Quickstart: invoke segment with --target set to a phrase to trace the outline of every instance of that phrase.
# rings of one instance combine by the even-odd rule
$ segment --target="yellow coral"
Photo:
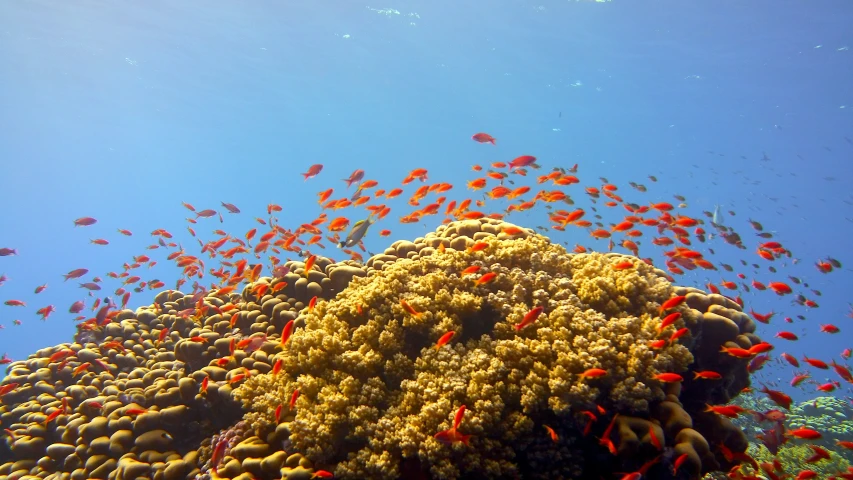
[[[293,335],[278,355],[284,367],[279,375],[255,375],[234,392],[251,411],[246,418],[258,428],[273,424],[275,409],[283,404],[294,447],[318,465],[335,465],[338,478],[398,478],[403,458],[417,459],[436,477],[457,478],[473,471],[495,477],[518,474],[515,456],[508,444],[539,445],[545,437],[541,419],[557,415],[568,419],[575,410],[600,404],[623,411],[647,411],[649,402],[665,396],[660,384],[651,377],[660,372],[682,372],[694,360],[688,348],[676,343],[654,352],[647,344],[657,338],[657,307],[672,295],[672,287],[658,271],[635,258],[636,268],[617,270],[612,265],[629,257],[595,254],[569,254],[543,237],[534,235],[517,239],[488,238],[489,247],[476,253],[454,248],[412,250],[409,245],[396,245],[403,258],[385,262],[365,277],[355,278],[337,297],[298,318]],[[455,410],[464,403],[468,409],[459,430],[475,436],[471,448],[457,443],[449,447],[432,438],[436,432],[450,428]],[[517,331],[514,327],[534,305],[545,309],[533,324]],[[580,380],[578,375],[589,368],[603,368],[610,373],[602,379]],[[457,332],[450,344],[436,351],[432,348],[438,338],[451,329]],[[289,412],[286,403],[295,388],[301,393],[294,412]],[[477,286],[474,281],[487,271],[498,274],[494,281]],[[472,264],[483,266],[478,275],[462,277],[460,272]],[[450,451],[466,456],[464,462],[449,461]],[[420,315],[409,314],[399,302],[406,300]],[[536,448],[562,449],[544,442]]]

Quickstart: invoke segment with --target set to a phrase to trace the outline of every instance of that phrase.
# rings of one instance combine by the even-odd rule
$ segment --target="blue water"
[[[105,275],[144,253],[159,263],[133,271],[145,280],[160,279],[172,288],[179,275],[163,248],[151,251],[153,229],[167,229],[189,253],[199,255],[198,241],[189,236],[183,202],[223,211],[220,201],[236,204],[243,213],[201,220],[193,228],[205,242],[220,228],[238,237],[266,216],[267,203],[281,203],[280,224],[291,229],[319,215],[316,193],[334,186],[336,199],[351,193],[340,180],[359,168],[390,191],[414,168],[429,168],[429,181],[454,183],[449,199],[469,198],[464,182],[476,178],[470,167],[535,154],[544,168],[528,177],[577,163],[583,186],[600,186],[604,175],[629,202],[674,201],[672,194],[685,195],[692,216],[722,204],[727,225],[737,228],[749,248],[742,251],[714,240],[711,261],[731,264],[748,277],[766,282],[798,276],[823,295],[796,287],[821,305],[813,311],[767,292],[739,292],[748,309],[779,314],[759,331],[782,351],[841,362],[840,352],[849,346],[853,223],[853,51],[853,7],[845,0],[814,2],[543,2],[394,1],[369,7],[359,2],[200,2],[13,1],[0,3],[0,247],[17,248],[18,256],[0,257],[0,274],[9,278],[0,289],[0,352],[20,360],[40,348],[70,341],[76,327],[68,308],[76,300],[94,301],[78,283],[104,277],[104,297],[120,286]],[[366,248],[378,253],[394,239],[415,238],[435,228],[440,217],[403,225],[397,219],[413,210],[404,203],[410,192],[388,203],[395,210],[369,232]],[[762,222],[801,262],[775,260],[779,273],[771,274],[757,254],[748,218]],[[548,233],[552,240],[607,249],[607,241],[591,239],[582,229]],[[681,285],[737,280],[734,273],[697,270],[677,279]],[[793,368],[770,363],[755,379],[787,384]],[[524,226],[548,225],[542,207],[507,218]],[[827,276],[816,271],[813,262],[828,255],[845,265]],[[649,232],[642,239],[641,256],[663,259]],[[483,131],[497,137],[497,147],[472,142],[470,135]],[[326,166],[320,175],[305,182],[299,174],[316,162]],[[61,275],[77,267],[91,270],[84,279],[64,282]],[[130,307],[148,304],[156,293],[147,289],[131,298]],[[591,206],[579,185],[566,189],[584,209]],[[600,206],[606,223],[619,221],[625,212]],[[780,328],[799,334],[797,343],[772,338]],[[96,226],[73,228],[74,218],[97,217]],[[34,311],[53,304],[58,311],[42,322]],[[314,252],[341,259],[346,256],[331,246]],[[820,333],[819,324],[837,324],[841,334]],[[740,259],[763,265],[759,274],[739,264]],[[647,185],[645,195],[628,188],[629,180]],[[26,301],[26,308],[1,305],[10,298]],[[358,221],[363,209],[336,212]],[[813,396],[815,386],[806,383],[799,397]],[[811,369],[816,381],[836,376]],[[110,240],[108,247],[88,243],[95,237]],[[506,202],[488,202],[486,210],[503,208]],[[117,234],[118,227],[133,230],[132,238]],[[378,237],[379,229],[392,229],[391,238]],[[46,283],[48,289],[35,296],[34,287]]]

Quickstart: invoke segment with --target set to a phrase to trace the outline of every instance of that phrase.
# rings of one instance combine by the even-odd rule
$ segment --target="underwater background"
[[[125,292],[128,310],[170,302],[188,309],[169,288],[194,296],[226,285],[228,271],[240,257],[264,267],[247,285],[296,273],[313,254],[323,268],[352,257],[338,246],[360,219],[376,220],[364,236],[359,265],[399,240],[415,241],[450,220],[487,222],[445,206],[471,198],[471,210],[495,215],[572,250],[631,253],[617,225],[632,213],[583,189],[613,184],[631,206],[671,203],[676,213],[702,222],[689,247],[702,252],[715,268],[666,268],[668,246],[654,245],[651,239],[667,235],[660,223],[642,225],[639,256],[674,278],[673,284],[709,291],[709,283],[743,304],[743,313],[776,314],[754,333],[775,346],[766,364],[750,373],[753,391],[724,397],[759,413],[778,408],[760,389],[789,394],[802,410],[788,413],[785,430],[808,426],[824,432],[823,440],[803,441],[792,434],[781,455],[792,478],[813,467],[817,479],[842,474],[852,460],[853,424],[836,426],[851,413],[851,381],[837,370],[806,365],[803,356],[849,368],[853,309],[850,240],[853,236],[853,72],[853,8],[848,1],[657,2],[508,1],[412,1],[375,5],[353,2],[8,1],[0,7],[0,250],[0,354],[26,364],[28,375],[8,369],[5,384],[19,384],[0,402],[0,428],[8,429],[0,447],[0,464],[33,458],[0,475],[68,473],[69,478],[98,478],[85,463],[113,461],[110,478],[161,477],[172,451],[185,461],[174,478],[217,475],[210,459],[220,433],[243,421],[237,436],[285,440],[277,419],[240,393],[219,403],[181,393],[184,405],[226,422],[201,423],[191,440],[145,443],[164,456],[133,457],[151,468],[127,467],[129,446],[113,438],[101,453],[77,453],[79,466],[66,459],[83,433],[52,432],[50,422],[32,430],[54,411],[90,419],[83,402],[112,394],[73,364],[62,379],[41,378],[59,389],[79,380],[100,390],[68,393],[72,405],[43,403],[38,390],[22,391],[61,344],[120,341],[132,352],[128,326],[118,335],[103,325],[83,338],[84,322],[111,301],[115,325]],[[325,470],[347,478],[451,478],[581,478],[591,471],[571,469],[568,452],[555,465],[531,456],[514,469],[494,459],[509,440],[483,440],[499,423],[483,419],[471,445],[500,466],[467,457],[459,441],[425,450],[401,446],[402,458],[419,457],[419,466],[404,462],[387,471],[358,470],[371,461],[346,456],[366,447],[295,448],[323,443],[292,425],[283,450],[309,459],[291,479]],[[364,205],[323,209],[316,196],[332,187],[331,199],[359,200],[355,185],[369,179],[387,192],[403,187],[400,198],[374,198]],[[760,439],[772,425],[743,412],[735,421],[752,444],[748,453],[766,462],[773,458]],[[650,478],[699,478],[708,460],[692,474],[671,472],[682,450],[669,438]],[[492,291],[493,308],[512,304],[515,324],[537,303],[499,294],[525,282],[519,278]],[[552,410],[549,422],[566,421],[560,439],[581,433],[577,410],[593,409],[593,401]],[[271,368],[286,317],[270,324],[265,367],[235,362],[260,378]],[[462,337],[457,316],[434,313],[437,323],[423,331],[426,352],[451,324]],[[555,229],[555,210],[585,209],[590,227]],[[106,403],[101,414],[115,422],[90,440],[129,430],[134,438],[156,429],[125,425]],[[280,224],[279,239],[303,235],[276,252],[251,250],[263,234]],[[336,217],[347,217],[343,228],[305,245],[315,234],[304,227],[325,212],[320,228]],[[507,209],[541,190],[563,190],[570,200],[539,202],[521,211]],[[212,254],[209,244],[227,236],[251,247],[233,258]],[[418,276],[464,268],[467,256],[420,268]],[[516,200],[485,196],[495,185],[532,188]],[[225,343],[210,347],[208,362],[228,356],[228,328],[213,326]],[[149,341],[135,355],[151,359],[161,327],[151,317]],[[549,438],[527,405],[524,435]],[[404,314],[396,295],[369,307],[380,313]],[[120,402],[156,412],[166,405],[127,394]],[[203,335],[205,315],[195,311],[197,325],[182,326],[180,339]],[[450,183],[420,203],[409,201],[417,187]],[[180,251],[206,263],[190,273],[170,254]],[[551,186],[553,169],[579,177],[580,185]],[[465,397],[441,404],[443,432]],[[753,282],[782,282],[794,289],[789,295],[758,289]],[[527,154],[537,158],[524,175],[506,164]],[[509,257],[490,257],[481,264],[530,269]],[[648,294],[654,309],[630,302],[641,320],[666,299]],[[245,388],[273,392],[278,385],[256,377]],[[832,458],[809,463],[803,460],[817,451],[807,445],[827,448]],[[438,213],[408,216],[442,196]],[[608,446],[578,434],[585,453]],[[300,313],[309,300],[294,293],[284,297]],[[236,341],[267,331],[246,323]],[[716,452],[720,468],[747,462]],[[641,409],[614,396],[606,409]],[[325,291],[323,315],[334,315],[333,294]],[[628,462],[599,478],[642,469]],[[281,387],[285,406],[298,374]],[[293,420],[316,430],[319,415]],[[291,271],[275,276],[272,254]],[[392,410],[396,397],[390,394],[375,408]],[[230,474],[264,477],[244,465]],[[610,410],[596,428],[599,438],[613,416]],[[496,145],[471,139],[480,132],[493,136]],[[204,367],[182,359],[188,376]],[[487,177],[488,186],[476,191],[468,182]],[[802,372],[811,376],[795,388],[788,383]],[[306,180],[302,174],[318,163],[323,170]],[[804,364],[797,368],[779,355],[784,351]],[[229,387],[235,371],[213,380]],[[112,353],[112,366],[134,376]],[[678,393],[651,388],[648,398]],[[208,450],[190,459],[203,438]],[[724,236],[737,231],[744,248]],[[25,405],[28,413],[11,415],[15,405]],[[317,339],[297,362],[324,343]],[[363,170],[351,187],[342,181]],[[287,476],[270,466],[268,478]],[[467,404],[466,423],[478,408]],[[333,336],[331,322],[317,329]],[[85,310],[68,312],[80,300]],[[601,227],[608,236],[589,236]]]

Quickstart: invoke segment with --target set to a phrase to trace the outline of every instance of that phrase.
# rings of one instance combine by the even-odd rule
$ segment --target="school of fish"
[[[749,311],[777,341],[743,349],[723,347],[723,353],[749,360],[749,371],[756,375],[776,351],[776,362],[792,367],[790,386],[779,386],[771,380],[763,380],[761,389],[746,388],[745,395],[763,395],[783,409],[790,409],[792,398],[782,390],[792,388],[849,397],[853,376],[848,365],[852,349],[800,358],[784,352],[786,343],[799,341],[790,324],[807,319],[804,313],[783,313],[798,307],[817,309],[821,291],[810,288],[806,279],[784,275],[778,272],[796,259],[791,251],[759,222],[749,219],[754,237],[724,225],[719,211],[688,214],[687,199],[676,194],[677,203],[643,200],[647,186],[633,181],[623,188],[601,178],[591,184],[580,179],[580,165],[554,167],[546,173],[533,155],[522,155],[507,161],[472,166],[473,178],[463,184],[469,193],[450,200],[447,191],[459,192],[460,186],[442,182],[430,183],[427,168],[412,169],[399,185],[382,186],[357,168],[342,183],[316,192],[320,215],[299,225],[281,225],[276,215],[288,205],[267,204],[266,215],[255,217],[257,226],[239,234],[216,228],[209,239],[199,232],[213,222],[225,223],[225,216],[243,214],[236,205],[222,201],[219,207],[198,209],[186,201],[188,235],[196,240],[199,249],[186,248],[173,233],[161,228],[150,232],[154,242],[114,271],[92,276],[84,264],[62,275],[64,282],[75,279],[88,296],[66,307],[81,331],[104,328],[129,304],[131,296],[168,288],[165,282],[141,272],[158,264],[173,263],[181,273],[173,287],[177,291],[190,282],[199,304],[177,314],[187,318],[201,318],[208,310],[201,297],[212,288],[226,294],[267,274],[279,277],[287,273],[282,265],[288,256],[304,256],[308,273],[321,250],[329,257],[335,247],[354,261],[363,262],[367,235],[391,236],[394,221],[406,224],[490,217],[500,219],[518,212],[544,210],[549,225],[535,227],[543,234],[573,230],[590,237],[590,245],[562,243],[575,252],[625,250],[651,264],[653,254],[664,260],[658,266],[673,277],[704,270],[717,280],[704,284],[708,291],[725,295],[744,306],[743,294],[772,295],[792,303],[766,313]],[[728,474],[731,479],[756,479],[759,472],[767,478],[818,478],[815,471],[784,472],[782,464],[758,464],[747,455],[722,452],[742,462]],[[2,304],[11,309],[29,309],[42,321],[65,309],[40,299],[58,275],[44,279],[29,298],[3,298]],[[459,406],[451,428],[434,434],[441,442],[469,444],[470,435],[463,434],[466,406]],[[821,437],[821,432],[794,424],[779,431],[780,439],[806,443]],[[845,320],[823,319],[823,323],[807,322],[802,329],[822,335],[840,335]],[[676,296],[660,306],[660,333],[682,315],[671,311],[685,300]],[[709,405],[707,410],[733,419],[744,414],[767,416],[774,412],[752,412],[734,405]],[[745,255],[738,266],[714,261],[715,248],[738,248]],[[835,257],[812,258],[817,275],[830,275],[843,267]],[[543,307],[534,306],[514,329],[535,328]],[[301,174],[305,182],[318,181],[325,167],[316,163]],[[16,246],[2,246],[0,257],[34,255]],[[265,338],[256,337],[237,343],[236,348],[250,351],[259,347]],[[830,457],[830,452],[818,445],[809,445],[816,455],[807,462],[815,463]],[[76,229],[98,224],[94,217],[83,216],[69,221]],[[498,140],[483,132],[474,134],[471,139],[492,148]],[[580,382],[608,375],[607,370],[591,369],[581,374]],[[614,449],[610,436],[615,416],[599,441],[603,448]],[[711,382],[722,378],[716,371],[694,372],[695,378]],[[658,348],[675,341],[688,330],[684,328],[658,341]],[[657,458],[636,472],[625,473],[621,480],[638,480]],[[676,373],[661,373],[655,378],[662,382],[679,382],[684,379]],[[453,341],[456,332],[448,331],[433,347],[439,349]],[[0,384],[0,400],[19,386],[13,382]],[[120,238],[91,238],[91,244],[106,247]],[[74,369],[74,376],[99,366],[86,362]],[[542,433],[557,443],[561,438],[546,424]],[[61,362],[74,351],[59,351],[49,361]],[[281,344],[287,342],[293,327],[291,320],[282,333]],[[404,300],[400,304],[411,316],[421,314]],[[91,292],[110,290],[119,303]],[[853,450],[853,441],[838,441],[837,449]],[[634,269],[632,261],[615,264],[616,269]],[[494,280],[494,273],[478,277],[478,284]],[[853,471],[835,473],[837,478],[853,479]],[[116,234],[132,237],[131,230],[116,227]],[[591,423],[605,412],[586,412]],[[471,266],[462,275],[475,275],[479,267]],[[294,391],[289,404],[292,409],[300,392]],[[816,379],[826,373],[835,377],[824,382]],[[329,479],[330,472],[320,471],[315,476]],[[236,307],[227,304],[219,313],[225,313]],[[0,365],[13,361],[4,353]],[[11,280],[0,274],[0,286]],[[676,471],[684,457],[673,463]],[[474,244],[471,251],[488,246]]]

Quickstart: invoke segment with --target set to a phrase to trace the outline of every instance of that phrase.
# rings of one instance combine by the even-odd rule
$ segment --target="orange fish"
[[[785,435],[791,437],[796,437],[796,438],[812,440],[822,438],[822,434],[820,432],[807,428],[800,428],[793,430],[789,430],[785,432]]]
[[[547,425],[543,425],[543,426],[546,430],[548,432],[549,436],[554,443],[556,443],[559,441],[559,437],[555,431],[551,427]]]
[[[486,133],[477,133],[472,136],[473,140],[480,143],[491,143],[492,145],[496,145],[496,139],[490,135]]]
[[[683,377],[677,374],[673,373],[661,373],[653,376],[652,378],[666,383],[679,382],[683,381]]]
[[[75,220],[74,219],[74,223],[75,227],[80,226],[89,226],[94,224],[97,223],[97,219],[90,217],[82,217]]]
[[[289,407],[292,411],[295,408],[296,402],[300,394],[299,390],[295,389],[292,394],[289,403]]]
[[[323,164],[315,164],[310,166],[307,172],[302,174],[305,180],[306,180],[315,176],[320,173],[323,168]]]
[[[455,334],[455,333],[456,332],[451,330],[446,333],[440,337],[435,346],[435,350],[438,350],[443,346],[448,343]]]
[[[510,170],[517,168],[530,166],[536,162],[536,157],[529,155],[524,155],[516,158],[509,162],[508,166]]]
[[[580,379],[595,378],[599,378],[607,375],[608,372],[606,370],[598,368],[590,368],[580,374]]]
[[[794,333],[785,331],[781,331],[774,335],[778,338],[780,338],[793,341],[798,340],[798,337]]]
[[[665,317],[661,322],[661,323],[657,328],[658,332],[660,332],[669,326],[673,324],[683,315],[679,312],[673,312]]]
[[[361,180],[364,176],[364,170],[356,169],[350,176],[349,178],[342,180],[347,183],[347,187],[349,187],[353,184]]]
[[[770,390],[765,385],[760,391],[768,396],[768,398],[778,405],[790,410],[790,406],[792,402],[791,397],[784,393],[776,390]]]
[[[705,412],[711,412],[730,418],[737,418],[739,414],[745,411],[743,408],[735,405],[719,405],[717,406],[707,405]]]
[[[60,409],[56,409],[58,410],[55,410],[47,416],[43,423],[45,426],[51,421],[58,417],[62,412],[62,410]]]
[[[693,379],[696,380],[700,379],[709,380],[718,380],[724,377],[718,373],[711,370],[704,370],[700,372],[693,372]]]
[[[513,326],[518,331],[534,322],[544,310],[542,306],[537,306],[529,311],[523,318],[521,322]]]
[[[475,283],[475,285],[479,286],[479,285],[493,281],[496,278],[497,274],[493,272],[489,272],[487,273],[482,275]]]
[[[0,397],[10,392],[19,386],[19,384],[17,383],[9,383],[0,387]]]
[[[477,242],[472,245],[468,248],[467,252],[470,253],[481,251],[489,247],[491,245],[487,242],[480,241],[482,242]]]
[[[316,255],[312,255],[306,260],[304,268],[303,275],[303,276],[307,277],[309,272],[312,268],[316,260]]]
[[[667,310],[674,308],[680,305],[686,300],[686,296],[675,296],[666,301],[661,305],[660,309],[660,313],[663,314]]]
[[[782,282],[771,282],[766,285],[770,288],[778,295],[784,295],[792,293],[791,287],[786,284]]]
[[[409,303],[404,300],[401,299],[400,302],[401,306],[410,314],[415,315],[413,316],[420,317],[422,314],[422,312],[419,312],[412,307]]]
[[[721,346],[720,353],[726,353],[737,358],[750,358],[754,356],[749,350],[737,347],[729,347]]]
[[[294,320],[292,318],[283,328],[281,336],[281,339],[279,343],[280,346],[284,346],[290,337],[292,333]]]

